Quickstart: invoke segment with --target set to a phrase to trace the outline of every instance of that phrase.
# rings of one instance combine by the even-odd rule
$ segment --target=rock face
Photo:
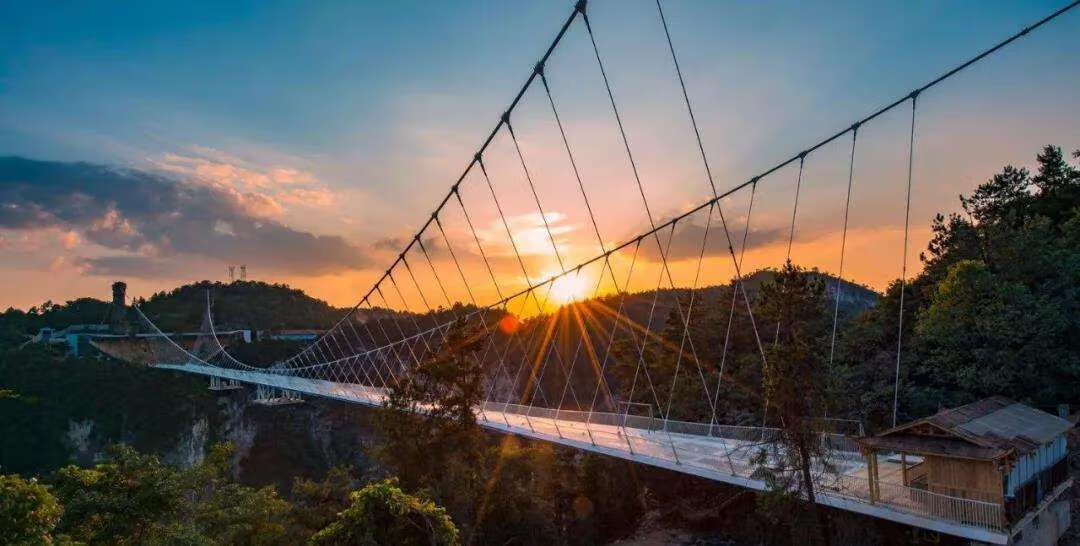
[[[166,453],[163,458],[168,463],[186,467],[198,465],[204,460],[209,441],[209,423],[207,417],[202,417],[193,421],[190,428],[190,433],[186,433],[181,436],[175,448]]]
[[[371,466],[367,449],[374,441],[373,410],[323,399],[310,399],[301,404],[266,406],[253,403],[253,387],[217,393],[217,415],[194,416],[186,430],[162,456],[168,463],[189,466],[201,463],[213,442],[227,441],[235,445],[233,473],[243,482],[256,485],[275,484],[282,491],[287,491],[294,476],[320,478],[331,468],[338,465],[350,465],[361,471]],[[107,442],[92,438],[93,421],[71,423],[66,440],[81,461],[91,462]],[[133,437],[130,442],[139,447],[139,438]]]
[[[360,470],[369,468],[372,463],[367,456],[367,449],[374,442],[373,410],[323,399],[307,399],[304,403],[279,406],[264,406],[251,403],[251,391],[247,389],[226,394],[230,399],[232,417],[226,419],[227,429],[222,439],[233,442],[237,447],[237,475],[242,482],[256,484],[274,483],[282,491],[287,491],[294,477],[320,478],[333,466],[350,465]]]
[[[162,435],[162,426],[153,431],[143,427],[108,429],[93,418],[70,418],[60,440],[67,448],[71,463],[87,466],[101,460],[109,443],[128,443],[140,451],[156,453],[168,464],[191,466],[201,463],[213,443],[227,441],[234,445],[233,474],[242,482],[254,485],[275,484],[280,491],[288,492],[294,477],[320,478],[333,466],[349,465],[361,472],[371,467],[367,448],[374,443],[373,409],[321,399],[307,399],[304,403],[280,406],[266,406],[253,403],[254,387],[247,386],[243,389],[213,392],[215,404],[187,404],[173,400],[157,400],[154,404],[172,403],[185,408],[179,420],[167,424],[171,431]],[[131,415],[117,415],[119,421],[131,421]],[[147,374],[162,373],[152,370],[143,370]],[[138,404],[124,411],[137,411]]]
[[[98,453],[99,447],[92,436],[95,424],[93,420],[89,419],[79,421],[68,420],[68,429],[63,439],[65,444],[69,446],[72,451],[73,458],[80,463],[87,464],[93,461],[95,457]]]

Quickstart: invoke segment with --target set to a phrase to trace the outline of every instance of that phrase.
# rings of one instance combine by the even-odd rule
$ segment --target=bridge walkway
[[[670,421],[665,424],[659,419],[597,412],[591,413],[488,402],[476,410],[478,423],[485,428],[612,456],[756,490],[765,490],[767,485],[753,459],[761,449],[770,450],[769,440],[775,429]],[[866,477],[867,463],[855,449],[852,441],[839,435],[824,435],[822,441],[827,443],[829,455],[815,467],[816,495],[820,504],[965,538],[996,544],[1007,544],[1009,536],[1004,527],[1002,505],[958,498],[904,486],[897,475],[883,474],[879,494],[872,500]],[[305,394],[373,407],[382,406],[387,397],[384,389],[361,385],[187,363],[160,363],[153,367],[274,387]]]

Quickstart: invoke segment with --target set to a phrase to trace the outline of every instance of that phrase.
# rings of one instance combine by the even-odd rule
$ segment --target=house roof
[[[892,451],[920,455],[937,455],[958,458],[982,460],[995,460],[1007,454],[1009,450],[998,448],[991,448],[974,445],[964,440],[946,437],[936,437],[899,433],[887,436],[877,436],[859,439],[860,444],[878,451]]]
[[[893,428],[862,442],[865,446],[877,449],[889,449],[982,459],[996,459],[1012,450],[1025,453],[1051,441],[1074,425],[1069,421],[1000,396],[996,396],[955,408],[942,410],[934,415]],[[940,434],[926,434],[928,428]]]

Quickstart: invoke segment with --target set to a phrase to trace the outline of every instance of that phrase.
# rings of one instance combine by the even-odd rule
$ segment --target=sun
[[[560,305],[569,303],[580,300],[585,298],[587,293],[587,282],[584,276],[575,271],[559,277],[552,282],[550,294],[550,298],[553,303]],[[556,271],[545,273],[545,277],[549,278],[559,273]]]

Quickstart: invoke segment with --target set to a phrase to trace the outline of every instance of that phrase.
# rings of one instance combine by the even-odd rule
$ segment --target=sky
[[[227,264],[247,264],[249,278],[290,284],[339,306],[352,306],[387,268],[457,179],[573,8],[571,2],[165,2],[18,2],[0,1],[0,309],[89,296],[107,298],[112,280],[126,280],[131,296],[145,296],[199,279],[225,280]],[[665,2],[664,7],[717,189],[731,188],[890,102],[1057,8],[1062,2]],[[499,133],[483,156],[526,268],[522,273],[483,178],[470,172],[460,190],[483,248],[507,290],[561,271],[543,223],[547,220],[566,268],[586,260],[604,249],[633,238],[650,227],[585,30],[577,20],[545,67],[598,226],[594,230],[541,85],[530,88],[511,119],[546,214],[541,217],[506,131]],[[907,273],[916,273],[934,213],[957,211],[958,200],[1007,164],[1030,166],[1043,144],[1080,149],[1080,10],[1066,15],[919,97]],[[910,107],[904,105],[859,129],[846,239],[842,230],[852,141],[844,137],[806,158],[791,256],[800,265],[838,272],[844,238],[843,276],[880,290],[902,273]],[[655,223],[691,209],[712,196],[653,1],[591,0],[590,17]],[[673,278],[660,277],[657,244],[631,245],[612,259],[614,276],[634,289],[724,282],[734,274],[719,211],[738,250],[746,239],[743,270],[778,266],[786,256],[798,169],[788,167],[760,180],[751,203],[749,187],[678,223],[669,253]],[[436,272],[447,278],[449,299],[498,299],[460,209],[452,202],[441,214],[447,235],[424,233]],[[556,300],[612,290],[606,265],[595,263],[556,287]],[[423,290],[436,293],[438,282],[415,250],[407,256]],[[464,281],[454,282],[447,242],[463,262]],[[410,293],[389,306],[419,308],[419,293]]]

